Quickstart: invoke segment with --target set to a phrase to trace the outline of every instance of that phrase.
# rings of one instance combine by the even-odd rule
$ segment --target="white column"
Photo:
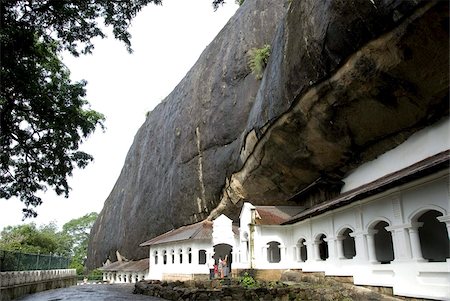
[[[314,260],[319,261],[321,261],[320,255],[319,244],[320,246],[320,241],[314,241],[313,246],[313,248]]]
[[[287,260],[287,247],[285,245],[281,245],[281,243],[278,247],[280,251],[280,262],[286,262]]]
[[[447,233],[450,241],[450,215],[446,215],[448,216],[443,216],[437,217],[437,220],[446,224],[447,229]]]
[[[410,228],[408,228],[409,235],[411,247],[412,259],[416,261],[424,261],[424,260],[421,249],[420,239],[418,231],[418,228],[422,226],[424,224],[422,223],[413,223]]]
[[[355,239],[355,248],[356,254],[353,260],[362,261],[367,261],[368,259],[368,252],[366,246],[366,241],[363,233],[361,232],[355,232],[357,233],[351,232],[353,233],[348,234]]]
[[[443,216],[437,217],[437,220],[446,224],[447,230],[447,234],[450,241],[450,215],[445,215],[447,216]],[[448,258],[446,259],[447,263],[450,262],[450,258]]]
[[[309,241],[305,242],[307,243],[304,243],[306,247],[307,258],[306,261],[310,261],[313,260],[314,256],[314,244]]]
[[[196,248],[192,248],[192,264],[197,265],[198,267],[199,262],[198,251],[200,251]]]
[[[264,246],[263,246],[261,251],[262,255],[262,262],[269,262],[268,257],[268,246],[266,245]]]
[[[394,251],[394,261],[410,261],[412,257],[411,252],[411,247],[409,232],[407,228],[411,225],[407,224],[403,224],[401,225],[397,225],[393,226],[385,227],[386,230],[391,232],[392,239]]]
[[[298,244],[294,246],[293,247],[293,261],[297,262],[301,261],[300,250],[300,245]]]
[[[379,231],[376,230],[368,230],[366,237],[368,249],[368,259],[370,263],[377,263],[378,261],[376,258],[375,243],[374,239],[374,235]]]
[[[336,247],[337,240],[335,238],[331,237],[329,238],[325,238],[324,241],[327,242],[328,254],[328,258],[325,260],[336,260],[337,256]]]

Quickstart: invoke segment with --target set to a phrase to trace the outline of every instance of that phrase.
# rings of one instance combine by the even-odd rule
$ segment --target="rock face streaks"
[[[105,204],[100,216],[91,233],[88,265],[97,266],[108,256],[114,258],[114,251],[118,250],[127,258],[146,257],[147,249],[138,247],[139,243],[170,229],[206,218],[216,206],[226,178],[239,168],[240,135],[244,131],[247,118],[260,84],[250,73],[247,63],[247,52],[252,48],[271,43],[277,26],[286,11],[281,1],[258,0],[244,4],[201,55],[197,62],[168,97],[152,111],[136,135],[119,178]]]
[[[88,253],[88,267],[98,266],[109,256],[112,260],[117,249],[127,258],[148,257],[147,250],[138,247],[139,243],[174,228],[223,213],[235,218],[244,199],[257,204],[286,204],[294,194],[323,175],[341,178],[354,167],[379,155],[397,145],[417,130],[442,118],[448,118],[448,3],[423,1],[292,1],[290,6],[274,0],[247,0],[235,15],[203,53],[197,62],[171,94],[152,112],[136,135],[119,178],[92,230]],[[272,44],[272,53],[262,81],[255,80],[247,65],[247,51],[265,44]]]

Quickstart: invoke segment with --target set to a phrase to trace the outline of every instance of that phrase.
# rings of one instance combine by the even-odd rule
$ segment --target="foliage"
[[[95,269],[93,270],[89,273],[87,277],[89,281],[90,280],[98,281],[103,279],[103,275],[102,271],[98,270],[99,269]]]
[[[80,275],[84,273],[84,265],[87,254],[87,249],[89,237],[89,233],[98,215],[97,213],[93,212],[81,217],[70,221],[63,225],[62,235],[66,238],[70,245],[71,249],[72,260],[69,267],[77,270],[77,274]]]
[[[225,0],[213,0],[212,4],[215,11],[219,8],[219,5],[223,5],[225,2]]]
[[[258,287],[258,282],[250,275],[246,272],[245,272],[243,276],[240,279],[240,283],[242,287],[249,288],[254,288]]]
[[[271,49],[270,45],[265,45],[261,48],[252,48],[249,52],[249,66],[252,72],[258,80],[262,79],[263,73],[268,61],[269,57],[270,57]]]
[[[246,0],[235,0],[235,3],[239,5],[240,7],[244,2]]]
[[[56,254],[64,256],[71,256],[72,259],[69,267],[77,270],[77,274],[81,275],[85,272],[84,264],[87,254],[87,248],[90,230],[99,214],[92,212],[81,217],[70,221],[63,225],[62,231],[58,231],[57,225],[53,222],[48,224],[37,227],[35,223],[15,226],[6,226],[1,233],[0,242],[0,249],[8,251],[17,251],[27,253],[52,254]]]
[[[38,228],[35,223],[15,226],[8,226],[3,229],[1,233],[0,244],[0,249],[8,251],[17,251],[26,253],[57,254],[65,256],[70,254],[70,247],[62,234],[58,232],[56,224],[52,222],[46,225],[41,226]]]
[[[1,62],[0,119],[0,198],[18,197],[25,204],[24,217],[37,216],[34,208],[42,203],[42,199],[35,194],[39,191],[45,191],[49,186],[59,195],[64,194],[67,198],[70,190],[67,180],[75,167],[84,168],[93,158],[88,154],[78,150],[80,144],[99,126],[103,128],[104,115],[90,109],[86,98],[86,81],[71,82],[69,71],[61,61],[59,54],[66,49],[75,56],[91,52],[94,47],[91,39],[106,36],[96,22],[103,20],[104,24],[112,26],[115,37],[125,43],[131,52],[130,35],[127,30],[133,17],[148,3],[161,4],[160,0],[111,1],[107,0],[74,1],[39,0],[35,1],[12,0],[0,2],[1,18],[0,22]]]
[[[131,52],[131,36],[128,29],[132,20],[143,7],[150,3],[161,4],[162,0],[134,0],[130,1],[110,0],[77,1],[71,0],[38,0],[34,1],[18,0],[0,1],[1,82],[0,101],[0,198],[18,197],[24,204],[24,218],[38,216],[34,208],[43,202],[37,193],[50,187],[58,194],[68,197],[70,188],[67,179],[75,167],[84,168],[93,159],[91,155],[78,150],[81,143],[99,126],[103,128],[104,116],[90,108],[86,98],[86,81],[74,82],[70,81],[70,73],[59,57],[62,51],[68,51],[75,56],[91,53],[94,48],[93,38],[106,36],[98,22],[111,27],[115,38],[124,42],[127,48]],[[225,0],[214,0],[213,5],[216,10]]]

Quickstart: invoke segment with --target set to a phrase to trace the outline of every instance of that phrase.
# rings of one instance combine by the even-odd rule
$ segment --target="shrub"
[[[256,280],[246,272],[241,278],[240,281],[241,286],[245,287],[246,288],[254,288],[258,286],[258,284]]]
[[[270,45],[265,44],[262,48],[252,48],[249,52],[249,66],[252,72],[258,80],[262,79],[263,73],[266,66],[269,58],[270,56],[271,49]]]

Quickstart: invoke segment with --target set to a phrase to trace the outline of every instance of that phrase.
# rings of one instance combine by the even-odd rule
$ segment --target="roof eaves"
[[[396,185],[411,181],[423,175],[427,175],[445,168],[449,168],[450,150],[447,150],[427,158],[407,167],[382,177],[376,180],[358,187],[340,195],[328,201],[319,204],[298,214],[282,224],[283,225],[293,224],[300,221],[320,214],[326,211],[340,207],[387,190]]]

